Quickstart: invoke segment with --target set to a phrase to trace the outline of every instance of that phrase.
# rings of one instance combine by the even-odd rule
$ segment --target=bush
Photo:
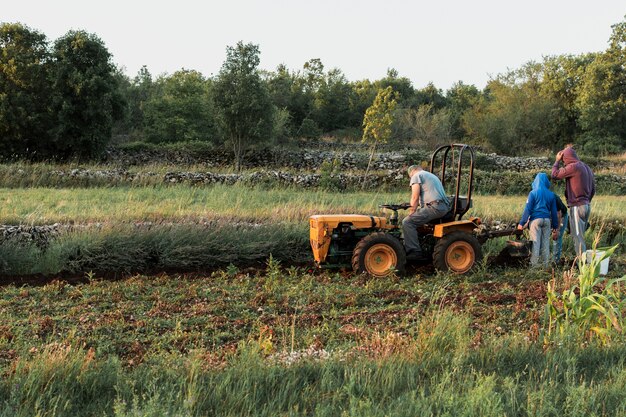
[[[61,273],[79,274],[91,271],[119,274],[138,272],[165,271],[188,271],[209,270],[235,263],[239,266],[261,264],[270,256],[281,262],[301,262],[309,259],[310,251],[307,232],[299,225],[278,224],[273,226],[216,224],[208,227],[185,225],[159,226],[151,228],[139,228],[132,226],[120,226],[102,230],[90,230],[70,233],[55,240],[46,248],[7,244],[0,245],[0,274],[11,276],[37,274],[51,275]]]

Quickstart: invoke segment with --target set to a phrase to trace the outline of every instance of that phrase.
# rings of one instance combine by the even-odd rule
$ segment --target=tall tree
[[[464,113],[474,106],[479,100],[481,93],[474,85],[467,85],[460,81],[452,85],[452,87],[446,92],[446,100],[448,104],[446,108],[449,114],[449,119],[451,126],[451,135],[456,139],[461,140],[467,135],[462,125],[462,120]]]
[[[446,105],[446,98],[440,89],[434,86],[434,85],[431,81],[427,86],[421,89],[416,90],[410,104],[414,108],[418,108],[424,105],[428,105],[432,106],[432,109],[437,110],[444,108]]]
[[[146,66],[142,66],[137,74],[129,84],[126,95],[127,109],[127,118],[131,134],[140,136],[141,138],[144,129],[146,104],[151,99],[154,88],[154,79]]]
[[[97,36],[83,31],[71,31],[55,42],[53,54],[54,62],[52,70],[53,110],[57,117],[56,126],[53,131],[54,153],[61,158],[76,156],[82,158],[90,158],[99,155],[110,140],[113,122],[123,116],[123,101],[118,88],[118,80],[115,75],[115,68],[111,61],[111,56],[104,44]]]
[[[390,68],[387,72],[386,76],[380,80],[375,82],[377,88],[381,88],[384,89],[390,86],[397,93],[399,106],[404,107],[409,107],[414,100],[415,90],[413,87],[412,82],[406,77],[401,77],[396,69]]]
[[[572,142],[583,132],[579,123],[580,109],[577,103],[584,75],[588,66],[595,60],[597,53],[579,55],[563,55],[546,57],[543,62],[541,88],[542,93],[554,100],[558,109],[552,121],[556,126],[556,137],[555,144],[557,148],[561,148],[567,143]]]
[[[379,90],[373,103],[366,111],[363,121],[363,130],[362,143],[370,143],[370,156],[366,171],[366,176],[369,171],[377,145],[387,143],[390,138],[392,133],[393,113],[397,105],[397,93],[392,90],[394,89],[390,86]]]
[[[235,160],[235,169],[240,172],[242,153],[250,144],[260,142],[268,139],[272,132],[272,124],[274,108],[272,104],[266,87],[262,81],[258,70],[260,50],[258,45],[245,44],[241,41],[232,47],[227,47],[226,58],[214,83],[213,92],[213,99],[220,124],[233,149]]]
[[[470,137],[476,142],[486,144],[494,150],[504,154],[516,154],[538,149],[551,149],[554,145],[556,134],[556,126],[553,122],[555,112],[559,109],[553,99],[542,94],[533,83],[511,84],[505,79],[497,79],[489,82],[485,93],[476,105],[463,116],[464,126]]]
[[[39,146],[49,140],[50,118],[49,104],[50,90],[47,80],[47,74],[49,67],[49,51],[46,36],[19,23],[7,23],[0,26],[0,152],[6,156],[22,156],[36,157]]]
[[[180,70],[169,76],[159,78],[153,87],[154,91],[144,104],[144,112],[145,136],[148,141],[156,143],[190,141],[207,141],[218,142],[218,137],[215,126],[215,121],[209,94],[209,83],[198,71]]]
[[[613,30],[607,51],[598,55],[594,61],[588,65],[584,74],[578,97],[578,105],[580,113],[579,124],[586,132],[582,140],[586,149],[597,153],[616,151],[626,147],[626,21],[612,26]]]
[[[323,77],[319,86],[315,94],[315,104],[314,119],[324,132],[329,132],[338,129],[354,126],[358,126],[361,122],[360,118],[353,118],[350,111],[351,97],[353,91],[351,86],[346,79],[343,73],[338,69],[332,69]]]

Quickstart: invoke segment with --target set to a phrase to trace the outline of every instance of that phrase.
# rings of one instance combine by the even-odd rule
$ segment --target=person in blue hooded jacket
[[[532,184],[532,190],[529,194],[523,214],[517,229],[521,230],[529,223],[530,237],[532,243],[532,247],[530,263],[533,267],[538,265],[540,257],[543,266],[548,268],[550,260],[550,240],[551,230],[554,238],[558,232],[559,225],[557,211],[556,195],[550,190],[550,181],[546,173],[538,173]]]

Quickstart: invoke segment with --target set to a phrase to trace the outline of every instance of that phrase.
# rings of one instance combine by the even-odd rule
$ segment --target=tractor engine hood
[[[334,214],[332,215],[314,215],[310,217],[310,242],[313,252],[315,260],[318,263],[325,261],[330,245],[332,232],[341,224],[349,224],[356,229],[385,229],[390,228],[385,217],[351,214]]]

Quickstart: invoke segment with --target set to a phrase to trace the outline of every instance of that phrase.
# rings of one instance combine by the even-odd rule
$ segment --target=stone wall
[[[331,173],[286,171],[282,170],[263,169],[241,173],[225,173],[186,171],[171,171],[164,174],[149,171],[133,172],[121,169],[99,170],[82,169],[52,170],[47,179],[56,186],[101,186],[123,184],[189,184],[202,185],[221,184],[230,185],[237,184],[249,186],[270,186],[293,187],[305,189],[312,188],[322,188],[332,190],[355,190],[359,189],[374,190],[402,190],[407,188],[406,170],[402,169],[379,170],[366,176],[363,172],[337,170]],[[536,171],[488,171],[476,170],[474,177],[474,192],[485,194],[518,195],[528,193]],[[612,174],[600,174],[595,176],[598,194],[621,195],[626,194],[626,177]],[[450,175],[448,181],[455,181]],[[40,182],[32,185],[42,186]],[[462,184],[467,183],[465,178]]]
[[[299,170],[314,171],[319,170],[324,163],[335,163],[338,169],[345,171],[358,170],[365,170],[369,159],[369,154],[365,151],[306,149],[297,150],[287,149],[264,149],[262,150],[252,150],[245,153],[242,164],[245,169],[263,168],[272,169],[286,168]],[[126,150],[118,148],[108,150],[105,159],[106,163],[123,167],[152,164],[161,164],[165,163],[178,166],[199,165],[207,168],[228,167],[233,165],[232,151],[222,149],[188,152],[169,150],[140,149]],[[502,170],[518,172],[550,170],[553,162],[553,158],[541,157],[514,157],[492,154],[476,153],[475,167],[485,171],[498,171]],[[414,149],[406,149],[398,151],[393,151],[376,153],[371,170],[400,170],[410,165],[430,160],[430,152]],[[590,163],[594,169],[610,167],[611,162],[595,160]]]

